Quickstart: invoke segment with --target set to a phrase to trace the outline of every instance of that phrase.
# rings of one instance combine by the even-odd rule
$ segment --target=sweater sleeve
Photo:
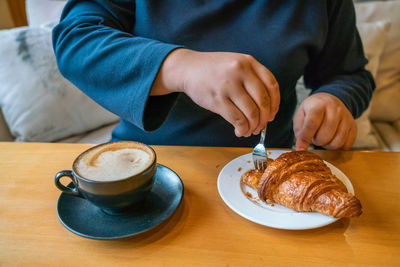
[[[157,129],[165,119],[176,98],[176,93],[163,96],[149,96],[152,85],[164,59],[170,52],[180,46],[132,35],[135,18],[135,10],[134,1],[93,1],[71,0],[66,5],[63,11],[60,22],[53,30],[53,44],[58,66],[62,75],[73,83],[86,94],[107,109],[140,128],[149,131]]]
[[[359,117],[368,106],[373,92],[375,88],[375,84],[372,75],[365,68],[367,61],[364,55],[362,43],[355,22],[355,13],[354,6],[351,0],[326,1],[329,3],[328,12],[328,26],[326,36],[325,44],[322,50],[312,56],[310,62],[306,68],[304,76],[305,83],[307,87],[312,89],[312,94],[320,92],[325,92],[336,96],[343,102],[355,118]]]

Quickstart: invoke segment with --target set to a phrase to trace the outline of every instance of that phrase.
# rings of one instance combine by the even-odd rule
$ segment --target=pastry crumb
[[[245,195],[250,198],[252,198],[253,197],[251,193],[247,192],[246,191]]]
[[[240,166],[238,169],[238,171],[239,173],[242,169]]]

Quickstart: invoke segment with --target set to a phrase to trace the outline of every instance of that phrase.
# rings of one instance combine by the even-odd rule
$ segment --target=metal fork
[[[261,131],[261,135],[259,144],[256,145],[252,153],[253,161],[254,165],[256,170],[263,171],[266,169],[267,165],[267,152],[265,147],[264,144],[266,134],[267,124],[264,129]]]

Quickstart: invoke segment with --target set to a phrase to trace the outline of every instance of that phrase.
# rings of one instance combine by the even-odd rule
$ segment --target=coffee
[[[84,178],[95,181],[103,182],[120,180],[129,177],[133,176],[147,169],[153,163],[155,155],[153,151],[142,144],[134,142],[111,142],[91,149],[82,154],[75,163],[74,168],[78,175]]]
[[[151,147],[141,143],[132,141],[117,141],[103,144],[93,147],[85,151],[77,157],[72,165],[72,170],[64,170],[57,173],[54,180],[56,187],[64,193],[85,199],[108,214],[121,214],[141,207],[146,200],[154,184],[154,179],[157,168],[157,160],[155,152]],[[73,185],[66,186],[59,181],[63,177],[67,177],[72,181]]]

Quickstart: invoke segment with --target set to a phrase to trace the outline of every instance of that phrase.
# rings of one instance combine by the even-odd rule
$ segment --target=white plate
[[[339,219],[331,217],[315,212],[298,212],[290,209],[278,204],[266,203],[259,199],[255,190],[245,185],[241,182],[241,175],[254,167],[251,154],[249,153],[236,158],[227,164],[221,171],[218,177],[218,190],[221,197],[228,206],[234,211],[243,217],[258,224],[280,229],[300,230],[309,229],[320,227],[331,224]],[[354,190],[350,181],[343,172],[331,164],[325,161],[327,165],[331,170],[334,175],[344,183],[350,193],[354,194]],[[287,152],[286,150],[271,150],[269,157],[275,159],[281,154]]]

